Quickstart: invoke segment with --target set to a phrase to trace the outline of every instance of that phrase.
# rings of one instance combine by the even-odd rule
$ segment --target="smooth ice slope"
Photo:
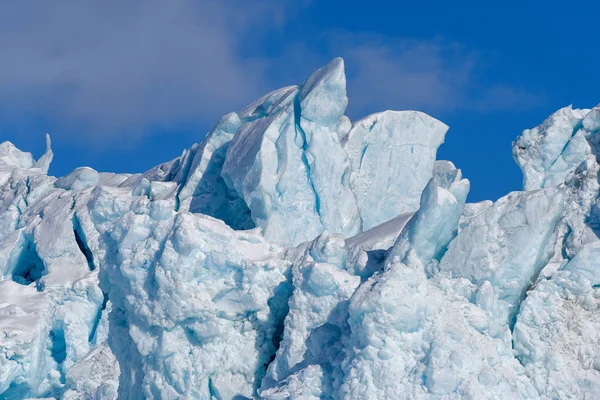
[[[48,136],[46,153],[38,159],[7,142],[0,144],[0,399],[273,399],[592,399],[600,396],[600,211],[599,190],[600,106],[588,110],[560,109],[538,127],[524,131],[513,144],[513,156],[523,172],[525,191],[510,193],[494,202],[466,203],[470,184],[452,162],[434,159],[448,126],[418,111],[385,111],[352,123],[344,114],[348,102],[343,60],[335,59],[299,85],[274,90],[237,112],[226,114],[200,142],[183,151],[181,156],[139,174],[113,174],[82,167],[58,179],[47,174],[53,155]]]

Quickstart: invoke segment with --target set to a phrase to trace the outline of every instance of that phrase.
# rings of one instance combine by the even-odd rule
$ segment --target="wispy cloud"
[[[541,98],[504,82],[481,82],[480,54],[447,40],[415,40],[336,31],[320,33],[318,40],[290,43],[283,50],[268,57],[256,50],[286,26],[286,21],[306,3],[269,0],[246,2],[231,0],[153,0],[124,2],[113,0],[99,2],[72,0],[56,2],[27,0],[0,4],[0,121],[18,121],[32,117],[42,119],[55,129],[54,136],[109,146],[127,139],[136,140],[152,129],[168,129],[183,124],[210,125],[225,113],[236,109],[275,86],[296,83],[338,54],[346,59],[350,100],[349,113],[353,118],[382,109],[418,109],[433,113],[468,109],[482,112],[510,107],[535,106]]]
[[[481,91],[478,97],[473,98],[472,106],[475,110],[487,112],[499,110],[503,110],[512,109],[516,110],[523,109],[529,109],[543,105],[545,101],[544,95],[532,93],[522,88],[512,86],[508,84],[495,84]]]
[[[381,109],[417,109],[431,112],[457,109],[464,105],[467,96],[466,91],[472,72],[474,62],[471,55],[458,44],[444,42],[440,40],[428,41],[420,41],[400,39],[387,40],[375,36],[359,37],[351,34],[348,38],[335,41],[348,60],[351,83],[349,89],[353,95],[351,111],[359,112],[363,110],[374,111]]]
[[[0,2],[0,107],[4,113],[15,117],[37,115],[71,131],[75,128],[111,136],[124,133],[135,136],[152,127],[197,120],[216,119],[219,114],[250,100],[265,90],[261,77],[265,68],[263,60],[243,57],[240,50],[243,42],[283,23],[286,16],[282,6],[273,1],[261,0],[251,3],[207,0],[139,1],[124,2],[113,0],[98,2],[76,0],[52,2],[41,1]]]
[[[361,34],[337,31],[324,34],[321,39],[326,48],[326,56],[298,42],[283,58],[281,64],[296,64],[295,59],[303,59],[314,65],[325,62],[330,55],[341,56],[346,60],[349,98],[349,114],[354,117],[385,109],[416,109],[432,113],[446,113],[460,111],[490,112],[512,108],[532,108],[544,103],[542,97],[505,82],[497,82],[492,78],[486,77],[482,52],[466,48],[462,44],[439,38],[428,40],[418,40],[402,38],[393,38],[372,34]]]

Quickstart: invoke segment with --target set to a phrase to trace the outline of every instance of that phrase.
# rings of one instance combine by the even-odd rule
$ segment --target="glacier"
[[[562,108],[535,128],[525,130],[512,144],[512,154],[523,175],[523,188],[494,201],[467,202],[471,183],[451,161],[435,159],[450,127],[419,110],[383,111],[352,122],[345,114],[348,102],[344,61],[338,57],[311,75],[305,82],[270,92],[239,111],[224,115],[205,137],[177,157],[140,174],[115,174],[81,166],[62,178],[48,175],[53,156],[50,137],[46,136],[46,152],[37,159],[8,142],[0,143],[0,399],[328,399],[591,399],[600,397],[600,105],[590,109]]]

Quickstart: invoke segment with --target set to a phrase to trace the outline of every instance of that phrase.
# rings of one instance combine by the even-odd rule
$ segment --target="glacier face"
[[[568,107],[557,111],[538,127],[524,131],[513,144],[513,157],[524,173],[524,189],[492,202],[466,203],[471,184],[451,162],[435,159],[448,127],[432,117],[418,111],[384,111],[352,123],[344,114],[348,102],[343,60],[335,59],[299,85],[275,90],[237,112],[225,115],[201,142],[184,151],[181,156],[141,174],[110,174],[83,167],[57,179],[47,174],[53,155],[48,136],[46,153],[37,160],[5,141],[0,146],[0,398],[119,399],[366,399],[518,399],[597,398],[600,394],[600,246],[599,157],[600,107],[578,110]]]

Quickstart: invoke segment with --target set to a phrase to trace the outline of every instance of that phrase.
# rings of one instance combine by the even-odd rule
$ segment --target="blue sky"
[[[452,160],[472,182],[469,200],[495,199],[521,187],[521,174],[511,156],[511,143],[522,130],[539,124],[553,111],[569,104],[585,109],[600,103],[599,3],[588,0],[570,4],[554,1],[455,2],[343,1],[251,1],[174,0],[167,2],[156,0],[121,2],[0,0],[0,140],[8,140],[37,156],[43,152],[45,131],[52,134],[55,159],[49,172],[60,177],[79,165],[87,165],[101,171],[140,172],[180,154],[183,149],[200,140],[222,114],[239,109],[268,90],[303,81],[311,72],[338,55],[345,58],[350,102],[347,114],[353,119],[384,109],[419,109],[445,122],[451,127],[437,158]]]

